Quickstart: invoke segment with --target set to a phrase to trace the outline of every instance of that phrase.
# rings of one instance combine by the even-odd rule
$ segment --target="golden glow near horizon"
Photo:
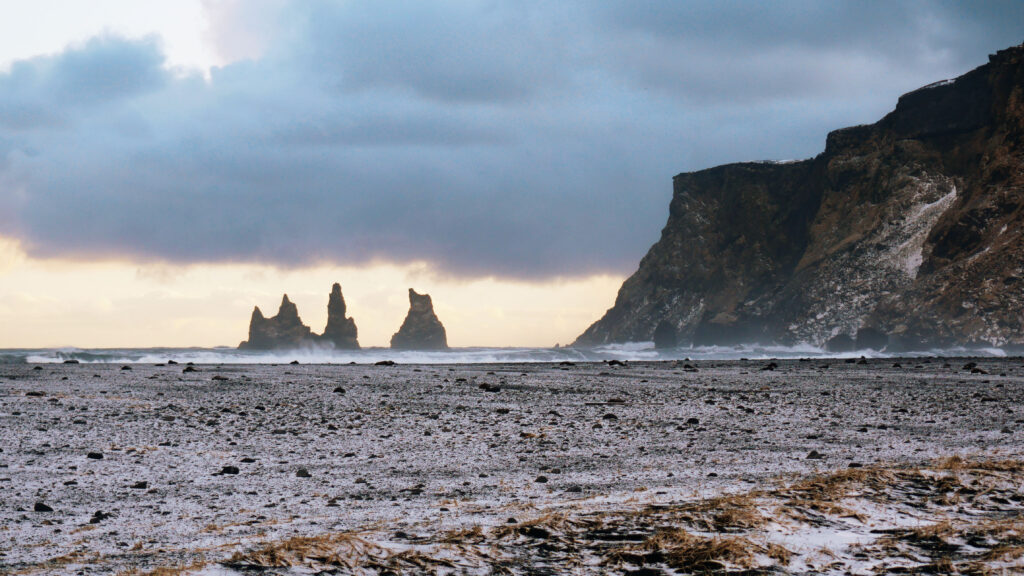
[[[333,282],[341,283],[349,314],[356,319],[361,346],[387,346],[408,310],[408,287],[430,294],[451,346],[549,346],[569,343],[611,306],[623,277],[607,275],[543,282],[530,282],[493,279],[455,279],[437,275],[425,264],[398,265],[382,263],[359,267],[319,266],[285,270],[261,264],[212,264],[178,265],[104,261],[88,262],[57,259],[37,259],[27,256],[16,241],[0,237],[0,348],[35,348],[73,346],[83,348],[218,346],[234,346],[246,338],[252,307],[257,304],[267,317],[276,314],[283,292],[297,305],[303,322],[319,333],[324,328],[328,295]]]

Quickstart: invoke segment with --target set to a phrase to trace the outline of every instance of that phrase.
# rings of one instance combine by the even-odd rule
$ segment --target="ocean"
[[[940,349],[897,355],[871,350],[836,353],[809,345],[788,346],[756,345],[683,347],[667,350],[656,350],[651,342],[638,342],[583,349],[579,348],[479,347],[452,348],[447,351],[401,351],[374,347],[353,351],[340,351],[324,348],[270,351],[244,351],[229,347],[195,348],[78,348],[0,349],[0,364],[45,363],[60,363],[71,360],[87,363],[155,364],[172,360],[179,363],[214,364],[286,364],[296,361],[303,364],[365,364],[388,360],[402,364],[473,364],[506,363],[596,362],[608,360],[633,361],[661,361],[816,358],[884,358],[902,356],[959,356],[1006,357],[1007,352],[999,348],[960,348]]]

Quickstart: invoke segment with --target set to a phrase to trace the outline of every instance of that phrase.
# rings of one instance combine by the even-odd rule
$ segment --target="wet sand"
[[[786,500],[781,488],[807,477],[851,470],[886,470],[900,495],[914,483],[892,471],[927,465],[945,471],[961,467],[935,462],[959,454],[971,461],[960,474],[988,477],[977,462],[1004,462],[992,473],[1019,490],[1022,473],[1009,463],[1024,460],[1024,360],[979,358],[975,370],[963,368],[971,359],[925,359],[776,361],[775,370],[766,370],[767,361],[628,363],[381,366],[354,365],[129,365],[0,365],[0,573],[145,573],[159,567],[191,567],[198,573],[229,574],[271,565],[270,573],[383,573],[562,573],[557,567],[572,558],[583,573],[670,573],[681,568],[664,557],[614,556],[565,543],[593,533],[577,528],[596,515],[629,519],[632,540],[609,536],[607,541],[651,547],[673,522],[701,538],[742,532],[745,528],[651,515],[645,531],[639,510],[674,510],[727,493]],[[760,566],[795,573],[808,570],[809,552],[783,562],[759,544],[753,561],[720,556],[702,569],[728,571]],[[1003,493],[1005,487],[992,487],[998,500],[975,507],[1018,522],[1022,504]],[[841,565],[819,571],[841,573],[878,568],[877,553],[865,560],[839,550]],[[287,560],[258,554],[295,539],[320,551]],[[802,531],[830,526],[817,519],[780,540],[788,549],[820,546]],[[776,503],[756,504],[772,526],[783,525]],[[915,512],[885,510],[894,526],[905,528]],[[350,550],[351,566],[315,547]],[[934,523],[938,509],[921,511],[917,526]],[[473,553],[448,548],[475,545]],[[400,553],[414,560],[390,562]],[[832,524],[832,535],[848,533]]]

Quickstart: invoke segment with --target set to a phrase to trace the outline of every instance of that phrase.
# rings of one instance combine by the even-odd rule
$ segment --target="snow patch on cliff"
[[[925,240],[942,215],[955,201],[957,194],[957,190],[954,184],[949,192],[937,200],[916,205],[909,210],[903,223],[900,227],[899,236],[909,236],[893,250],[888,259],[890,265],[897,269],[902,271],[911,279],[915,279],[923,260],[923,249]]]

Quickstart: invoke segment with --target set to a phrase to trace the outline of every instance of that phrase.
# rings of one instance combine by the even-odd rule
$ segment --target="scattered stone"
[[[535,480],[536,483],[546,483],[549,481],[547,477],[543,475],[539,475]]]
[[[86,454],[88,459],[98,460],[102,460],[104,457],[103,453],[97,452],[90,452]]]
[[[197,370],[192,366],[187,366],[183,369],[183,373],[187,373],[196,372]]]
[[[296,477],[303,478],[310,478],[311,474],[309,472],[306,468],[299,468],[296,473]]]
[[[121,366],[120,370],[125,371],[129,371],[133,370],[132,367],[127,365],[122,365],[124,366]]]
[[[89,520],[89,524],[97,524],[113,516],[113,514],[104,512],[98,509]]]
[[[811,450],[806,457],[806,459],[815,460],[817,460],[824,459],[824,455],[815,450]]]
[[[148,489],[149,486],[147,481],[139,481],[134,483],[131,487],[133,489]]]
[[[63,361],[64,364],[79,364],[80,362],[79,360],[75,359],[68,359]]]
[[[396,364],[394,361],[390,360],[382,360],[375,363],[376,366],[395,366]]]
[[[345,394],[347,390],[343,387],[339,386],[335,388],[334,388],[333,392],[336,393],[341,394]]]
[[[239,474],[239,469],[234,466],[223,466],[221,470],[213,475],[235,475]]]
[[[527,526],[520,529],[521,534],[528,537],[538,539],[548,539],[551,535],[550,531],[539,526],[531,525],[532,526]]]
[[[214,381],[226,381],[229,379],[225,376],[221,375],[216,375],[212,377],[213,382]]]
[[[53,508],[42,502],[36,502],[33,507],[34,512],[53,512]]]

